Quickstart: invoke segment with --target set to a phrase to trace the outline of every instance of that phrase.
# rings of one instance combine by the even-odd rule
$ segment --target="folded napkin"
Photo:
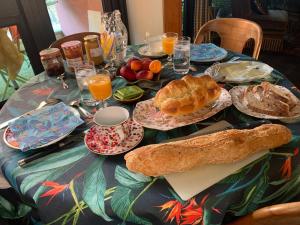
[[[191,60],[194,61],[200,61],[211,60],[221,58],[226,56],[227,54],[226,50],[215,45],[211,43],[206,43],[208,44],[202,44],[198,45],[194,44],[191,45]]]
[[[12,133],[11,139],[19,143],[19,146],[22,151],[26,151],[49,143],[69,133],[73,130],[78,126],[84,122],[80,117],[76,116],[72,110],[62,102],[53,106],[49,106],[37,111],[30,115],[21,118],[10,124],[9,127]]]

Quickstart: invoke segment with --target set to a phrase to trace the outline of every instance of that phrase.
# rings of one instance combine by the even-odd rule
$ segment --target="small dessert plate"
[[[124,153],[132,149],[138,145],[142,140],[144,135],[144,131],[142,126],[135,122],[131,119],[130,118],[127,122],[129,126],[129,133],[128,137],[119,144],[117,145],[105,145],[103,141],[106,137],[104,135],[100,135],[99,129],[101,129],[101,127],[93,126],[86,134],[84,139],[86,147],[92,152],[96,154],[105,155],[116,155]],[[109,135],[113,135],[115,134],[111,134]]]
[[[166,56],[166,54],[161,50],[163,49],[158,49],[155,51],[154,52],[149,49],[148,46],[143,46],[139,48],[138,52],[141,56],[145,57],[154,58],[161,58]]]

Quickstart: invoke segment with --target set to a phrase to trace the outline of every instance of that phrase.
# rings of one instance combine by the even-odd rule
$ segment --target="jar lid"
[[[75,40],[74,41],[70,41],[62,43],[61,46],[63,48],[72,48],[81,47],[81,41]]]
[[[60,49],[56,48],[47,48],[49,49],[45,49],[41,51],[39,52],[41,53],[39,53],[41,57],[47,58],[51,58],[59,56],[61,56],[61,54]]]
[[[100,39],[99,38],[99,36],[97,35],[88,35],[84,37],[84,40],[87,41],[92,41]]]

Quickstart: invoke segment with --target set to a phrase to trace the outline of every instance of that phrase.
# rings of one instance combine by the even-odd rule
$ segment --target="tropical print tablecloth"
[[[0,160],[2,172],[20,198],[22,211],[18,214],[18,206],[12,207],[16,217],[24,214],[30,211],[39,213],[32,220],[39,221],[43,224],[102,224],[121,225],[142,224],[148,225],[171,224],[176,225],[195,224],[221,224],[226,221],[230,221],[234,217],[243,216],[263,206],[292,201],[300,195],[300,157],[299,153],[300,141],[300,123],[286,124],[293,131],[293,139],[289,144],[273,150],[268,154],[228,177],[187,201],[183,201],[172,189],[163,177],[156,178],[148,177],[128,171],[124,163],[123,155],[107,157],[96,155],[88,152],[82,140],[68,149],[51,154],[30,164],[25,168],[17,167],[17,161],[33,153],[22,152],[8,148],[1,139],[0,150]],[[4,121],[36,107],[39,102],[50,96],[62,99],[67,104],[73,99],[78,98],[79,92],[74,77],[68,78],[69,89],[63,90],[57,80],[48,78],[43,73],[32,79],[29,83],[14,94],[1,111],[0,116],[0,122]],[[145,129],[145,137],[140,145],[157,143],[162,140],[181,136],[191,133],[205,126],[224,119],[233,124],[249,122],[257,119],[240,113],[232,106],[210,118],[199,123],[165,132],[151,129]],[[169,81],[178,77],[168,70],[163,70],[160,82],[154,84],[144,83],[139,84],[147,91],[144,99],[152,97],[160,87]],[[300,92],[282,75],[277,71],[273,71],[271,82],[287,87],[300,98]],[[0,218],[4,212],[9,212],[9,203],[4,196],[0,196]],[[123,79],[114,79],[113,84],[114,89],[127,85]],[[204,71],[208,65],[198,65],[198,73]],[[121,105],[132,111],[134,105]],[[120,104],[111,99],[108,104],[113,105]],[[225,88],[229,89],[233,86],[226,83]],[[231,52],[227,57],[227,60],[234,56]],[[241,55],[242,59],[248,58]]]

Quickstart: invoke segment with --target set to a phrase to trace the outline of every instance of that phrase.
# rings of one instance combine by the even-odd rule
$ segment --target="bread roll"
[[[155,144],[146,146],[133,150],[125,155],[126,165],[129,170],[143,174],[147,176],[159,176],[171,173],[186,171],[201,165],[212,164],[216,164],[233,163],[244,159],[260,151],[275,148],[289,142],[292,136],[290,130],[286,127],[282,125],[269,124],[267,125],[262,125],[254,129],[250,129],[240,130],[232,129],[211,134],[174,142],[162,144]]]
[[[159,90],[154,99],[154,105],[158,108],[164,113],[169,115],[176,116],[189,114],[195,112],[218,99],[221,93],[221,89],[218,85],[209,75],[205,75],[200,77],[194,77],[190,75],[186,75],[180,80],[176,80],[172,81],[163,88]]]

